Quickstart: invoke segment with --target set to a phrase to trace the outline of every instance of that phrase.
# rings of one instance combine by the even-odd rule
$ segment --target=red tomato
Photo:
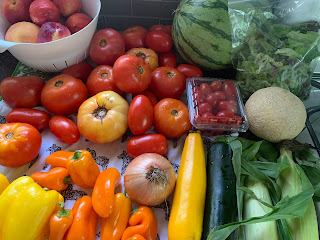
[[[230,121],[234,121],[234,119],[235,115],[230,111],[226,110],[225,110],[218,112],[216,115],[217,119],[218,117],[218,122],[222,124],[230,124]]]
[[[93,70],[89,76],[86,83],[86,86],[88,90],[89,95],[93,96],[94,95],[100,92],[110,90],[118,93],[122,96],[123,92],[119,90],[117,86],[115,85],[113,77],[113,68],[109,66],[105,65],[100,65]]]
[[[144,153],[156,153],[162,155],[164,155],[167,151],[167,141],[166,137],[160,134],[150,133],[152,134],[146,134],[134,137],[130,139],[127,145],[127,151],[128,155],[132,158],[134,158]]]
[[[224,83],[223,81],[222,87],[223,91],[225,94],[227,99],[236,99],[237,95],[237,92],[235,83],[231,81],[225,81]]]
[[[209,103],[205,102],[203,104],[202,102],[199,106],[199,114],[201,115],[207,112],[212,112],[212,107]]]
[[[68,74],[83,81],[84,83],[86,82],[88,77],[93,69],[93,68],[90,64],[85,62],[81,62],[81,63],[76,64],[69,67],[65,69],[62,73],[63,74]]]
[[[220,91],[215,91],[217,92],[213,92],[213,96],[214,95],[217,100],[218,98],[218,101],[222,101],[226,99],[226,94],[225,93]]]
[[[106,28],[100,30],[94,34],[90,44],[90,49],[89,53],[92,60],[98,65],[108,65],[112,66],[117,59],[118,58],[125,53],[125,42],[121,34],[115,30],[110,28]]]
[[[235,125],[240,126],[241,126],[242,122],[242,118],[240,116],[236,115],[235,116]]]
[[[207,95],[205,99],[206,102],[210,104],[213,108],[216,108],[220,100],[219,101],[219,96],[215,95],[217,94],[211,93]]]
[[[217,124],[218,121],[216,117],[213,113],[209,112],[205,112],[201,117],[201,122],[204,123]]]
[[[41,91],[45,84],[45,81],[41,77],[30,75],[32,76],[20,77],[9,77],[2,80],[0,86],[0,93],[4,101],[12,108],[32,108],[37,106],[41,104]]]
[[[193,94],[193,98],[194,100],[192,101],[200,103],[205,102],[206,98],[202,91],[199,89],[198,89],[194,91]]]
[[[199,90],[200,89],[202,91],[205,96],[213,92],[212,91],[212,90],[209,84],[205,83],[204,83],[200,84]]]
[[[154,25],[149,28],[150,33],[152,31],[162,31],[170,35],[171,37],[172,29],[172,25],[167,25],[157,24],[159,25]]]
[[[6,120],[9,123],[27,123],[31,125],[37,129],[39,131],[41,131],[49,127],[49,125],[50,115],[46,112],[39,110],[35,109],[23,108],[18,108],[13,110],[7,115]]]
[[[137,95],[139,96],[134,97],[131,103],[130,103],[128,115],[128,124],[129,128],[134,135],[139,135],[144,133],[152,126],[153,120],[153,107],[151,102],[146,96],[142,95]]]
[[[184,75],[176,69],[175,68],[167,67],[159,67],[152,72],[152,78],[149,89],[155,94],[158,99],[169,98],[171,98],[180,99],[186,87],[186,80]]]
[[[67,115],[72,114],[77,112],[81,104],[86,100],[88,96],[88,92],[85,84],[80,80],[70,75],[65,74],[61,74],[49,80],[45,85],[42,90],[41,95],[41,101],[43,106],[49,111],[55,114],[60,115]]]
[[[238,104],[236,100],[229,100],[229,103],[235,106],[236,108],[238,105]]]
[[[137,94],[132,94],[132,96],[133,98],[138,95],[143,95],[147,97],[151,102],[153,106],[154,107],[158,102],[158,100],[155,95],[151,92],[147,90],[146,90],[142,92]]]
[[[138,93],[143,91],[147,89],[151,81],[152,73],[149,65],[141,58],[136,56],[130,55],[124,55],[119,57],[115,63],[113,69],[114,78],[114,82],[119,89],[124,92],[129,93]]]
[[[227,110],[235,114],[236,112],[237,114],[237,106],[236,106],[232,103],[231,103],[228,101],[220,101],[218,104],[218,110],[220,111]]]
[[[221,91],[222,89],[222,82],[220,81],[213,81],[210,85],[211,88],[213,92],[217,91]]]
[[[17,167],[22,166],[28,163],[36,158],[40,151],[42,140],[41,135],[38,130],[29,124],[23,123],[7,123],[0,125],[0,165],[8,167]]]
[[[169,52],[172,47],[173,43],[172,39],[170,35],[162,31],[152,31],[148,33],[146,37],[146,43],[147,47],[157,52]]]
[[[166,52],[164,53],[160,53],[159,56],[159,65],[161,66],[165,66],[169,67],[176,68],[177,64],[177,59],[176,55],[172,52]]]
[[[145,41],[146,36],[148,32],[149,31],[145,28],[141,26],[133,26],[124,30],[122,33],[123,39],[124,37],[126,51],[133,48],[143,48],[146,46]]]
[[[70,119],[64,116],[59,115],[55,115],[57,116],[52,117],[49,123],[49,127],[52,134],[61,141],[68,144],[72,144],[77,142],[80,138],[80,134],[78,129],[75,123]]]
[[[199,77],[203,77],[203,73],[201,69],[193,65],[186,64],[182,64],[177,67],[177,68],[180,72],[184,74],[186,78]]]
[[[157,132],[162,134],[167,137],[173,138],[177,138],[188,132],[192,127],[189,118],[189,111],[187,107],[184,103],[179,100],[170,98],[165,98],[158,102],[154,109],[154,126]]]

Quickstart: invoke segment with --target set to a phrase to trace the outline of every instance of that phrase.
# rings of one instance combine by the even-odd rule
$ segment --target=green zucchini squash
[[[229,145],[225,143],[213,143],[210,147],[207,157],[207,184],[205,208],[202,239],[206,240],[212,228],[228,223],[236,221],[237,212],[236,193],[236,177],[234,173],[232,162],[232,151]],[[230,235],[228,239],[234,239]]]

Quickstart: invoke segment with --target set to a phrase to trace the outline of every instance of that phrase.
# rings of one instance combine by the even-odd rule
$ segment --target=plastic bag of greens
[[[311,61],[320,55],[319,49],[320,37],[318,31],[320,25],[316,22],[302,22],[298,24],[287,25],[288,15],[292,16],[300,8],[289,8],[288,2],[294,0],[283,0],[279,1],[271,0],[229,0],[229,13],[232,29],[232,45],[233,49],[232,56],[233,63],[237,71],[237,79],[244,99],[246,99],[254,92],[262,88],[273,86],[281,87],[290,91],[303,100],[307,99],[310,93],[311,87],[310,83],[312,72],[310,65]],[[286,5],[288,9],[281,8]]]

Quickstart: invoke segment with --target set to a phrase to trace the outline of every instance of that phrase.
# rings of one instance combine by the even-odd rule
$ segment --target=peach
[[[10,26],[5,35],[5,40],[7,41],[23,43],[37,43],[37,38],[40,28],[39,26],[33,23],[29,22],[19,22]]]
[[[40,28],[37,39],[37,42],[40,43],[48,42],[60,39],[71,35],[71,33],[68,28],[64,26],[59,23],[53,22],[46,22],[48,23],[44,23]]]
[[[73,13],[80,12],[81,6],[81,0],[53,0],[53,3],[56,4],[61,14],[62,15],[67,17],[68,16],[72,15]]]
[[[68,18],[65,25],[70,31],[73,34],[78,31],[79,31],[88,25],[92,20],[93,19],[89,16],[85,14],[81,13],[74,13]]]
[[[48,22],[59,22],[60,18],[60,13],[58,8],[52,1],[48,0],[36,0],[31,3],[29,10],[30,16],[32,21],[36,24],[40,26],[45,23]]]
[[[32,1],[33,0],[2,0],[1,3],[1,10],[3,15],[8,21],[11,24],[22,21],[28,21],[30,20],[29,11],[29,7]]]

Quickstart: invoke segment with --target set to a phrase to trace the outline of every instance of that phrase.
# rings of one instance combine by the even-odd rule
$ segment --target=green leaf
[[[256,142],[249,147],[243,151],[242,155],[242,159],[246,161],[250,161],[255,158],[255,157],[258,152],[263,141],[260,141]]]
[[[282,171],[289,167],[289,165],[288,164],[269,162],[252,161],[251,164],[258,169],[267,176],[273,178],[277,178]]]

